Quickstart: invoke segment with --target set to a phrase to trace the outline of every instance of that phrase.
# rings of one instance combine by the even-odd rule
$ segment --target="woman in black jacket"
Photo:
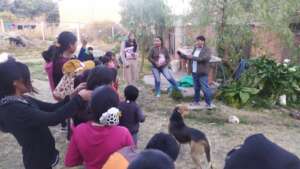
[[[22,147],[23,162],[26,169],[50,169],[58,163],[59,159],[59,153],[55,146],[55,141],[48,127],[49,126],[53,126],[58,124],[65,119],[71,117],[82,104],[84,100],[88,100],[90,94],[85,91],[79,92],[79,94],[70,99],[68,97],[61,102],[56,104],[46,103],[25,95],[24,94],[35,91],[34,90],[31,83],[30,73],[28,68],[25,64],[18,62],[11,58],[9,58],[0,64],[0,77],[1,81],[0,86],[0,128],[2,131],[11,133]]]

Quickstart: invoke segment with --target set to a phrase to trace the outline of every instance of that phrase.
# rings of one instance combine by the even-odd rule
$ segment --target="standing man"
[[[187,56],[187,58],[189,61],[189,70],[192,74],[193,79],[194,83],[194,90],[195,92],[194,97],[194,101],[193,106],[199,105],[200,99],[200,91],[202,88],[202,90],[204,94],[206,105],[208,109],[212,109],[216,107],[212,103],[212,92],[208,84],[209,60],[210,62],[211,57],[211,53],[210,49],[206,46],[205,42],[206,40],[204,36],[198,36],[196,39],[196,44],[194,49],[191,55]]]

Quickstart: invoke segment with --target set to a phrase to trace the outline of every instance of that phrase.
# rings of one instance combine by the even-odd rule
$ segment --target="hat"
[[[91,69],[95,67],[95,63],[93,61],[89,61],[81,62],[81,61],[77,59],[73,59],[68,61],[63,65],[63,72],[64,74],[73,73],[83,72],[83,71]]]
[[[119,118],[121,115],[121,113],[119,109],[114,107],[111,108],[106,112],[101,115],[100,120],[99,118],[100,124],[101,124],[105,125],[110,126],[118,125],[119,123]]]

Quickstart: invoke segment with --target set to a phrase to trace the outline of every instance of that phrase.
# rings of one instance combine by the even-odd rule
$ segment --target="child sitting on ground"
[[[74,130],[71,140],[69,144],[65,159],[65,165],[68,167],[72,167],[80,165],[84,165],[86,169],[100,169],[107,160],[111,154],[124,147],[134,145],[132,138],[129,132],[126,128],[118,126],[119,118],[118,120],[120,111],[116,108],[119,103],[119,98],[113,89],[109,86],[101,86],[93,91],[90,103],[91,117],[91,121],[78,125]]]
[[[138,99],[139,91],[135,86],[130,85],[126,87],[124,91],[125,99],[127,99],[119,104],[119,108],[122,113],[122,115],[120,119],[120,125],[125,127],[128,128],[133,137],[135,143],[137,146],[137,141],[139,128],[139,124],[140,122],[144,122],[145,118],[143,111],[142,111],[138,105],[137,105],[136,101],[137,97]]]

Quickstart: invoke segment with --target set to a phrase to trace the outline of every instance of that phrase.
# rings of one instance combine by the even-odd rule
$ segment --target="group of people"
[[[72,32],[62,32],[58,37],[56,42],[41,54],[46,62],[44,68],[48,75],[49,82],[54,98],[58,102],[54,104],[41,101],[25,94],[37,92],[32,84],[30,73],[28,66],[20,62],[9,56],[2,56],[0,66],[0,75],[2,81],[0,85],[0,127],[2,131],[11,133],[22,147],[23,161],[26,169],[48,169],[53,167],[59,162],[59,152],[55,147],[55,141],[48,127],[62,123],[63,127],[70,126],[69,137],[70,141],[65,158],[65,166],[85,165],[86,168],[101,168],[112,153],[124,147],[137,145],[139,124],[145,120],[144,114],[136,102],[140,91],[134,85],[128,85],[124,92],[125,98],[124,100],[118,92],[117,77],[117,67],[114,61],[114,53],[108,52],[97,62],[91,57],[86,60],[86,56],[91,56],[91,53],[81,52],[82,56],[79,61],[74,55],[77,45],[77,38]],[[73,79],[73,86],[65,84],[65,88],[57,91],[57,87],[70,82],[62,80],[70,75]],[[72,93],[67,95],[56,94],[67,88],[73,88]],[[82,62],[81,61],[91,60],[93,64]],[[72,119],[69,124],[65,120]],[[75,74],[66,74],[70,72]],[[85,46],[81,49],[84,50]]]
[[[63,127],[69,126],[68,138],[70,141],[67,148],[64,161],[65,166],[70,167],[82,165],[87,169],[168,169],[175,169],[174,163],[179,153],[179,146],[174,137],[165,133],[155,134],[149,141],[144,150],[137,150],[139,127],[140,123],[145,121],[145,115],[136,101],[139,95],[139,90],[136,86],[138,78],[137,72],[138,56],[138,46],[133,34],[129,34],[128,39],[121,47],[121,59],[123,63],[127,85],[124,90],[124,94],[119,93],[117,76],[119,67],[114,53],[109,51],[103,57],[96,59],[93,55],[91,46],[87,48],[87,42],[84,41],[78,57],[74,56],[77,46],[77,38],[72,32],[62,32],[55,43],[42,53],[45,62],[45,66],[53,96],[57,103],[47,103],[34,98],[26,94],[37,92],[32,83],[29,69],[27,65],[10,56],[1,56],[0,61],[0,131],[11,133],[22,147],[23,162],[26,169],[51,169],[59,163],[59,152],[55,146],[55,141],[48,127],[62,123]],[[208,63],[210,58],[210,51],[205,45],[205,39],[202,35],[197,38],[197,43],[192,55],[183,57],[189,60],[192,74],[195,84],[195,96],[194,104],[199,104],[200,98],[200,89],[203,89],[207,106],[212,108],[211,95],[207,80]],[[163,74],[175,90],[180,90],[168,67],[170,57],[167,49],[163,47],[161,38],[157,36],[154,40],[154,47],[150,50],[149,59],[152,65],[152,70],[155,80],[155,96],[160,97],[160,74]],[[247,160],[239,159],[243,153],[255,149],[249,140],[249,146],[231,152],[226,162],[225,169],[233,169],[237,166],[244,168]],[[297,167],[292,169],[299,169],[300,164],[295,162],[298,159],[275,146],[259,135],[257,139],[248,139],[258,142],[257,144],[269,145],[276,149],[276,153],[283,153]],[[70,92],[56,94],[71,88]],[[248,159],[249,164],[257,164]],[[283,163],[284,159],[278,160]],[[64,80],[69,78],[72,80]]]
[[[1,58],[0,69],[0,74],[2,81],[0,85],[0,127],[2,131],[11,133],[22,147],[24,165],[26,169],[49,169],[55,166],[59,161],[59,152],[55,147],[55,141],[48,127],[62,123],[62,130],[68,130],[69,143],[65,158],[65,165],[70,167],[79,165],[83,165],[87,168],[94,169],[103,167],[111,155],[123,149],[133,149],[135,153],[138,140],[139,123],[145,121],[145,116],[142,110],[136,102],[139,92],[137,87],[138,73],[138,46],[133,34],[129,34],[127,40],[123,42],[120,55],[124,70],[127,86],[124,91],[124,98],[119,92],[118,72],[119,64],[114,53],[109,51],[99,58],[94,57],[92,47],[87,47],[87,41],[83,40],[78,57],[75,56],[77,45],[77,37],[71,32],[66,31],[59,34],[56,41],[46,51],[42,52],[42,56],[45,61],[44,69],[47,74],[51,91],[57,103],[46,103],[25,94],[37,92],[32,84],[28,66],[12,57]],[[155,96],[160,97],[160,74],[163,74],[175,90],[180,90],[170,71],[168,66],[171,59],[168,50],[164,47],[162,38],[156,37],[154,41],[154,46],[150,51],[148,58],[152,65],[152,70],[155,81]],[[168,162],[176,159],[178,152],[176,146],[170,150],[166,150],[169,142],[152,146],[162,146],[158,149],[164,151],[175,151],[172,156],[173,160],[161,152],[155,151],[146,151],[138,158],[138,152],[133,156],[143,161],[145,154],[153,154]],[[163,142],[166,136],[173,145],[177,145],[176,141],[166,134],[160,134],[155,140]],[[196,55],[190,60],[197,60]],[[199,50],[195,51],[199,56]],[[133,161],[132,155],[129,161]],[[134,166],[141,162],[136,162]]]

